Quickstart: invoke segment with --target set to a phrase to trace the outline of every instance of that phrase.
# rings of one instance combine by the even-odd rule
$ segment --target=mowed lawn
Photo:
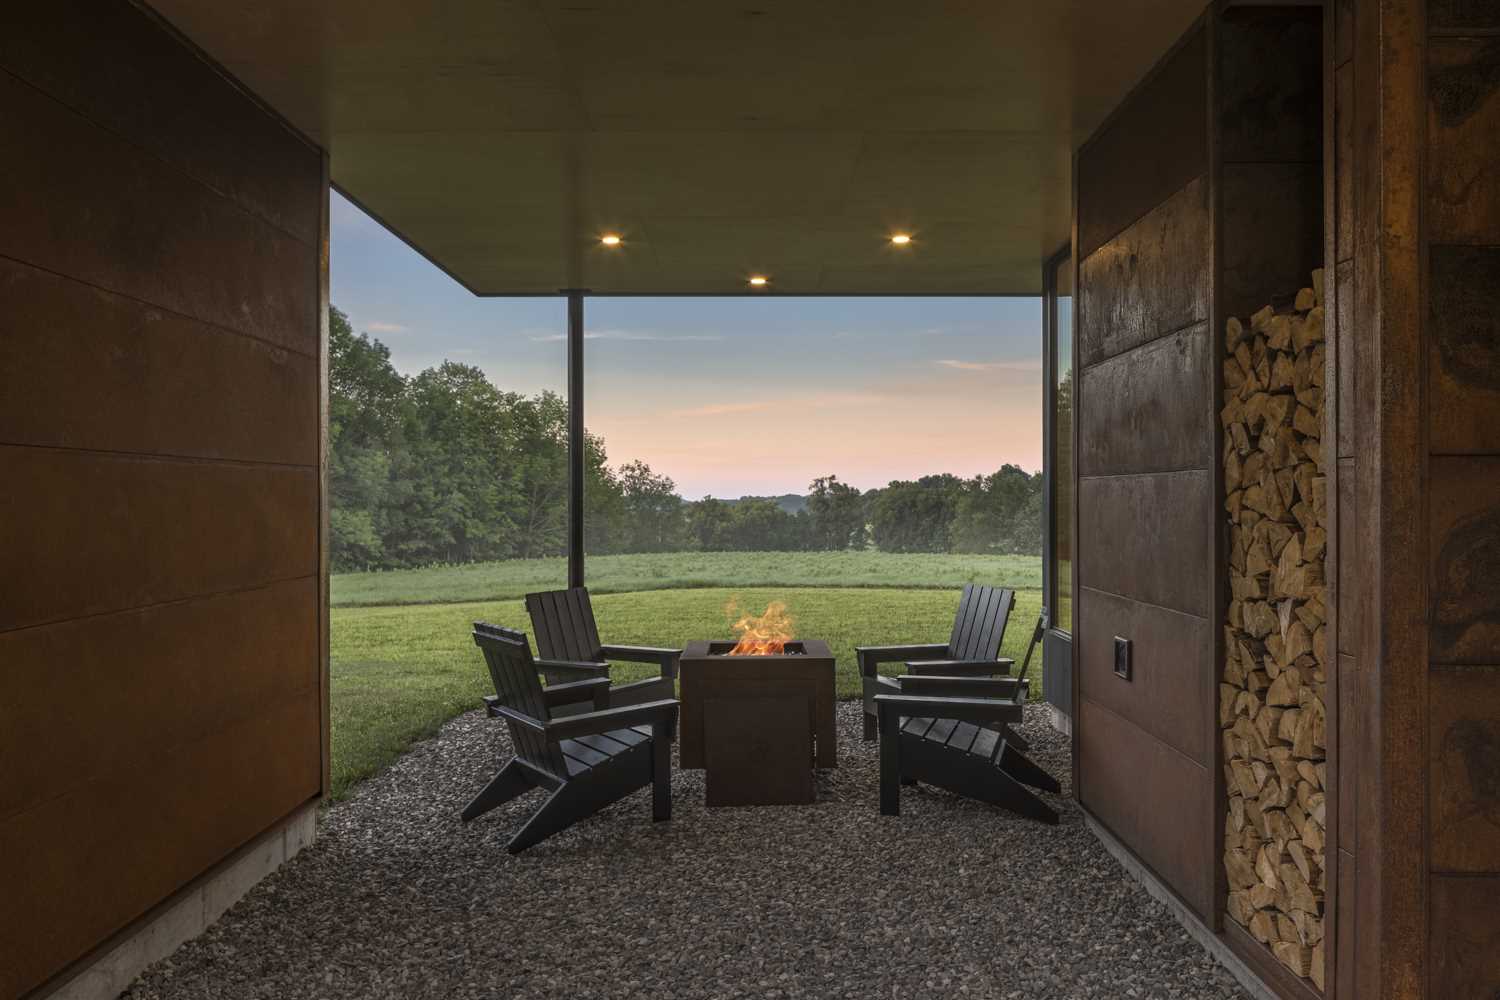
[[[587,581],[592,594],[618,593],[648,590],[730,587],[807,587],[958,588],[971,581],[1029,590],[1041,588],[1041,560],[1037,556],[891,553],[868,550],[833,552],[696,552],[597,556],[586,560]],[[566,561],[559,557],[392,571],[333,574],[331,581],[331,602],[335,607],[492,601],[523,597],[525,593],[562,587],[567,576]]]
[[[472,621],[483,620],[531,631],[521,600],[336,608],[331,615],[332,793],[338,799],[356,782],[386,766],[415,741],[430,736],[451,716],[476,707],[491,687],[482,657],[469,636]],[[596,592],[593,602],[602,635],[608,643],[680,646],[693,639],[731,638],[729,601],[759,613],[771,600],[784,600],[794,618],[797,637],[827,640],[836,657],[838,691],[843,698],[857,696],[859,689],[853,646],[947,641],[957,601],[957,585],[940,589],[875,589],[868,587],[706,587],[650,590],[612,594]],[[1002,650],[1020,662],[1040,608],[1040,590],[1035,586],[1019,590]],[[650,666],[620,665],[612,675],[620,681],[649,675]],[[1032,663],[1032,697],[1040,694],[1040,650]],[[1015,580],[991,578],[984,581],[1018,586]],[[596,563],[590,562],[592,591]]]

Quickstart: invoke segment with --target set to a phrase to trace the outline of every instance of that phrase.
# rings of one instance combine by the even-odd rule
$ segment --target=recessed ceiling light
[[[757,275],[749,278],[748,283],[753,287],[765,287],[768,283],[768,277]]]
[[[621,244],[622,240],[619,235],[611,233],[602,235],[600,239],[601,244],[607,247],[615,247]]]
[[[896,246],[905,246],[911,243],[912,238],[909,234],[901,233],[897,233],[890,236],[890,243]]]

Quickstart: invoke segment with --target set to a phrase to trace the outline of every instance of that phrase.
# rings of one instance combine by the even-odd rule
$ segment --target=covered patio
[[[19,9],[0,37],[0,111],[10,150],[0,197],[0,999],[301,996],[895,996],[1468,1000],[1500,992],[1500,591],[1490,585],[1500,563],[1500,5],[1467,0],[1096,0],[899,3],[317,0],[56,0]],[[566,583],[584,588],[590,305],[607,296],[1035,296],[1043,381],[1043,573],[1034,699],[997,677],[1003,629],[987,628],[978,655],[931,635],[892,636],[976,676],[920,676],[921,655],[894,656],[910,676],[895,693],[860,662],[867,700],[834,703],[832,682],[756,695],[778,733],[737,756],[796,759],[803,792],[836,731],[842,760],[799,806],[710,808],[702,772],[679,767],[702,733],[742,734],[746,715],[703,705],[687,741],[670,742],[691,675],[664,649],[647,716],[627,716],[600,761],[631,760],[630,793],[512,857],[504,845],[537,804],[595,765],[563,754],[560,735],[597,737],[552,708],[640,709],[605,696],[610,646],[537,664],[541,635],[482,629],[496,704],[467,710],[342,802],[330,804],[330,190],[340,191],[474,296],[551,296],[567,320],[543,335],[565,349],[565,473]],[[944,790],[924,739],[970,757],[984,736],[990,775],[1019,747],[1062,787],[1033,797],[1052,827]],[[914,733],[919,689],[952,712]],[[1002,713],[953,692],[1009,685]],[[551,760],[507,779],[494,776],[513,752]],[[810,640],[797,652],[833,677],[834,655]]]

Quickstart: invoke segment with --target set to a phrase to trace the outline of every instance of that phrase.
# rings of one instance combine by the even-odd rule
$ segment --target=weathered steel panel
[[[309,800],[318,792],[317,700],[292,691],[280,705],[211,732],[199,741],[137,763],[0,822],[0,863],[5,866],[6,905],[0,908],[0,936],[6,961],[0,962],[0,996],[20,996]]]
[[[1500,456],[1474,457],[1433,456],[1430,460],[1430,587],[1427,619],[1429,660],[1435,664],[1500,664],[1500,552]]]
[[[1114,713],[1090,700],[1081,699],[1080,730],[1088,735],[1081,745],[1079,796],[1084,805],[1206,921],[1214,920],[1214,888],[1220,863],[1213,856],[1212,826],[1215,821],[1214,784],[1209,771]]]
[[[317,352],[317,248],[265,222],[119,136],[103,130],[7,74],[0,74],[0,117],[37,155],[10,156],[0,182],[0,254],[223,328],[250,335],[312,357]]]
[[[1222,219],[1221,224],[1222,256],[1221,281],[1216,290],[1218,307],[1223,315],[1245,318],[1277,298],[1289,297],[1310,284],[1311,271],[1323,265],[1322,167],[1317,163],[1249,163],[1224,165],[1221,174]]]
[[[0,550],[7,553],[6,573],[0,575],[0,631],[317,575],[317,480],[313,469],[193,462],[88,452],[0,446],[0,460],[10,476],[7,490],[0,491]]]
[[[1430,448],[1437,454],[1500,453],[1500,246],[1482,247],[1434,245],[1429,248],[1427,341]]]
[[[1078,253],[1082,260],[1183,187],[1188,181],[1205,173],[1208,166],[1207,31],[1196,27],[1192,34],[1078,154]]]
[[[1079,584],[1204,618],[1216,615],[1219,602],[1214,586],[1213,539],[1218,529],[1219,505],[1213,499],[1214,479],[1207,471],[1182,472],[1083,479],[1080,484],[1079,519]]]
[[[1431,954],[1430,977],[1427,996],[1435,1000],[1488,1000],[1500,994],[1500,876],[1471,877],[1434,874],[1430,884],[1430,925],[1428,929]]]
[[[1474,873],[1500,873],[1500,757],[1500,666],[1436,669],[1431,673],[1428,716],[1430,726],[1428,791],[1430,836],[1430,864],[1435,871]]]
[[[1213,464],[1217,425],[1205,418],[1213,412],[1212,351],[1207,324],[1200,325],[1159,339],[1084,370],[1080,384],[1079,473],[1084,476],[1210,468]]]
[[[1214,627],[1208,620],[1110,594],[1087,589],[1088,612],[1080,634],[1080,695],[1106,708],[1206,768],[1214,765],[1215,748],[1209,744],[1203,717],[1204,705],[1212,703],[1217,694],[1214,664]],[[1114,674],[1113,640],[1117,635],[1132,642],[1132,676],[1128,681]]]
[[[0,650],[8,690],[26,692],[25,699],[0,698],[0,759],[6,760],[6,780],[0,784],[0,822],[20,811],[171,754],[180,747],[195,744],[217,730],[264,713],[293,695],[311,696],[318,685],[318,670],[307,654],[316,641],[317,581],[306,578],[253,590],[1,633]],[[85,731],[59,732],[59,717],[40,706],[63,706],[68,720],[86,720]],[[0,857],[0,866],[20,859]]]
[[[28,6],[23,17],[10,18],[0,36],[0,66],[100,126],[124,136],[273,225],[311,245],[317,244],[320,164],[310,145],[282,122],[262,111],[216,70],[129,4],[94,0],[51,0]]]
[[[1241,8],[1222,17],[1216,48],[1218,58],[1217,87],[1218,155],[1223,162],[1265,163],[1298,161],[1319,165],[1322,157],[1322,9]]]
[[[0,298],[6,305],[0,332],[0,442],[312,466],[317,462],[319,380],[316,359],[247,336],[233,335],[190,319],[41,270],[0,258]]]
[[[1208,179],[1200,175],[1081,262],[1077,302],[1080,364],[1089,366],[1132,349],[1162,335],[1209,319],[1210,220]]]
[[[1429,43],[1427,57],[1428,110],[1427,121],[1428,144],[1424,224],[1429,243],[1500,244],[1500,182],[1495,177],[1495,136],[1500,134],[1500,37],[1435,39]]]

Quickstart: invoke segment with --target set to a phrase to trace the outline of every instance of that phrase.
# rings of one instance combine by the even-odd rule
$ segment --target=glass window
[[[1052,489],[1050,575],[1051,602],[1049,608],[1050,626],[1068,632],[1072,631],[1072,562],[1074,511],[1073,424],[1072,420],[1073,386],[1072,254],[1065,253],[1054,259],[1050,298],[1053,383],[1049,386],[1052,429],[1049,460]]]

